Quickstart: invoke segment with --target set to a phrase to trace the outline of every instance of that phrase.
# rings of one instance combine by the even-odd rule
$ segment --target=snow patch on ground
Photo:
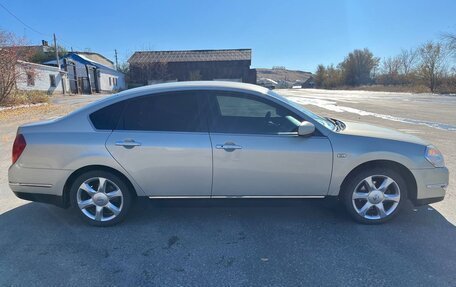
[[[339,106],[336,102],[328,100],[319,99],[293,96],[288,96],[287,98],[299,104],[304,105],[312,105],[332,111],[341,113],[345,112],[357,114],[363,116],[371,116],[384,119],[393,121],[427,126],[433,128],[449,131],[456,131],[456,126],[448,124],[422,120],[418,120],[406,118],[371,112],[361,110],[354,108],[343,106]]]
[[[26,104],[14,106],[8,107],[0,107],[0,111],[11,110],[19,109],[20,108],[24,108],[35,107],[44,105],[48,105],[48,103],[39,103],[35,104]]]

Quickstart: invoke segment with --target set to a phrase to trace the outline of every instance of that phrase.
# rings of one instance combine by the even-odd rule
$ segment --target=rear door
[[[213,149],[213,187],[212,196],[244,197],[307,196],[322,196],[327,194],[331,175],[332,163],[332,148],[328,139],[317,131],[311,136],[297,136],[297,128],[304,119],[280,105],[266,98],[242,93],[226,92],[208,92],[207,97],[210,103],[211,111],[209,126]]]
[[[120,122],[108,139],[106,145],[112,155],[136,181],[148,196],[210,196],[212,179],[212,154],[206,119],[200,111],[200,97],[198,92],[186,92],[174,92],[144,96],[133,99],[127,101]]]

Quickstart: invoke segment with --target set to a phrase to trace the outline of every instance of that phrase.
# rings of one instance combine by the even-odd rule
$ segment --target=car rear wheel
[[[390,220],[400,212],[403,204],[406,200],[407,190],[405,181],[399,173],[391,169],[377,168],[362,171],[350,178],[344,188],[344,201],[346,208],[349,213],[356,221],[367,224],[379,224]]]
[[[130,207],[132,200],[132,194],[127,184],[118,176],[106,171],[90,171],[79,176],[73,183],[70,191],[71,205],[83,219],[85,221],[92,225],[99,226],[110,226],[118,223],[124,219]]]

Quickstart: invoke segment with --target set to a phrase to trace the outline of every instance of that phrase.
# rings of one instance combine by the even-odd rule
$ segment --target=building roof
[[[106,57],[98,53],[94,52],[86,52],[76,51],[72,53],[75,53],[79,55],[84,55],[85,57],[90,59],[94,61],[102,64],[111,68],[114,68],[114,62],[109,59]]]
[[[63,60],[64,58],[68,58],[82,63],[94,66],[100,69],[101,70],[117,74],[122,74],[122,73],[112,68],[93,60],[89,58],[85,55],[80,54],[76,52],[71,52],[66,55],[59,60]],[[44,63],[44,64],[49,65],[57,65],[56,60],[52,60]]]
[[[21,60],[19,60],[16,62],[20,65],[25,66],[31,66],[37,69],[46,70],[50,71],[59,72],[59,70],[58,67],[41,64],[33,63],[34,62],[29,62]],[[60,71],[62,73],[66,73],[66,71]]]
[[[166,62],[193,62],[216,61],[235,61],[244,60],[251,61],[251,49],[223,49],[221,50],[193,50],[171,51],[138,51],[133,54],[128,61],[130,63],[143,63]]]
[[[17,55],[20,60],[27,61],[36,54],[39,53],[45,53],[49,52],[50,47],[49,46],[37,45],[30,45],[28,46],[4,46],[0,47],[0,49],[15,51]]]

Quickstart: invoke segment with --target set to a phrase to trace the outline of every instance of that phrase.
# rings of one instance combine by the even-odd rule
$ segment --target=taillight
[[[24,136],[21,134],[17,134],[13,145],[12,154],[12,164],[14,164],[19,158],[24,150],[26,146],[26,142]]]

